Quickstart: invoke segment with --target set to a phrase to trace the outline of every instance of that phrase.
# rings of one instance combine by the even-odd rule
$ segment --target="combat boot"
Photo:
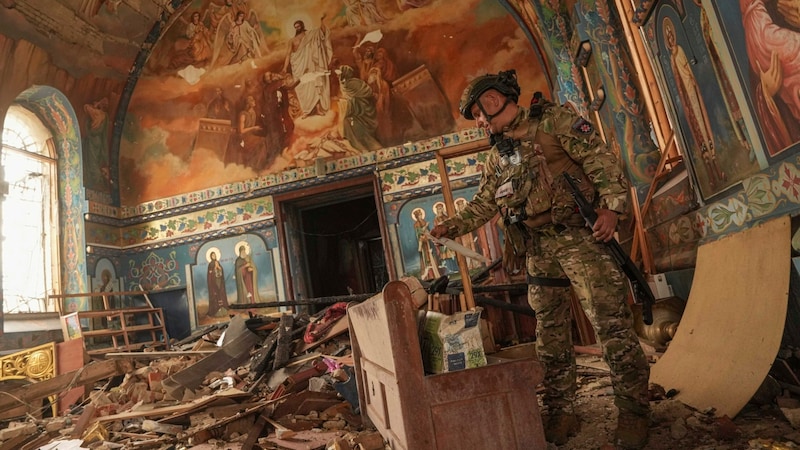
[[[561,413],[549,417],[545,425],[545,436],[546,440],[557,445],[562,445],[566,443],[570,437],[575,436],[580,430],[580,422],[575,414]]]
[[[614,445],[621,450],[638,450],[644,448],[648,440],[649,428],[649,417],[641,415],[625,410],[620,410],[619,412],[617,428],[614,435]]]

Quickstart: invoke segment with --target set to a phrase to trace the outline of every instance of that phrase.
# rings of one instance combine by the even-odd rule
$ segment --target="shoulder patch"
[[[593,125],[588,121],[582,117],[578,117],[571,127],[575,132],[581,135],[587,135],[591,134],[594,130]]]

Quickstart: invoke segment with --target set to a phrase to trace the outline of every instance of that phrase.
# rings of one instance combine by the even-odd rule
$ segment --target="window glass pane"
[[[44,144],[50,135],[42,135],[40,123],[33,127],[29,126],[30,120],[38,120],[31,114],[14,114],[11,109],[4,122],[2,156],[0,161],[9,192],[2,200],[2,273],[3,309],[7,314],[47,311],[47,295],[53,293],[52,262],[51,255],[57,230],[51,223],[55,206],[52,205],[51,184],[55,179],[55,162],[39,156],[48,149]]]
[[[10,152],[4,152],[2,161],[9,185],[9,192],[3,203],[3,221],[2,234],[4,308],[6,312],[35,312],[41,310],[46,297],[44,243],[45,230],[43,221],[48,215],[44,209],[48,206],[42,203],[45,198],[43,186],[44,179],[42,162]]]
[[[31,152],[39,152],[43,146],[40,145],[38,149],[32,131],[27,122],[31,120],[39,120],[31,112],[19,107],[12,107],[9,112],[4,121],[4,129],[2,139],[3,145],[17,149],[24,150]]]

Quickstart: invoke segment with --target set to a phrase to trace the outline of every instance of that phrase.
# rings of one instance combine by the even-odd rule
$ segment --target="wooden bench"
[[[543,371],[538,361],[532,358],[499,362],[477,368],[432,375],[424,375],[418,331],[418,317],[421,313],[414,304],[409,287],[402,281],[394,281],[387,284],[381,293],[359,304],[353,304],[347,309],[361,416],[376,428],[395,450],[425,450],[546,449],[546,444],[535,389],[543,378]]]

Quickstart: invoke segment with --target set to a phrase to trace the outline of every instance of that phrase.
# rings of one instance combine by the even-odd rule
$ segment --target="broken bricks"
[[[383,438],[372,429],[366,431],[353,405],[336,392],[335,385],[343,383],[332,375],[333,371],[352,374],[352,368],[333,361],[349,361],[341,356],[350,350],[345,317],[330,320],[330,326],[318,341],[310,344],[302,339],[309,322],[308,317],[284,315],[277,319],[251,320],[235,318],[226,326],[208,330],[215,335],[196,334],[193,340],[184,340],[177,346],[149,357],[140,353],[110,353],[105,361],[91,363],[78,373],[95,366],[102,369],[87,370],[92,376],[71,375],[90,384],[84,402],[67,409],[65,417],[42,419],[41,423],[19,422],[12,428],[0,429],[1,447],[26,448],[36,442],[39,446],[72,438],[91,448],[165,448],[218,443],[222,441],[241,443],[241,448],[324,448],[336,440],[352,449],[383,448]],[[26,396],[31,400],[45,397],[46,390],[27,388],[40,397]],[[332,355],[310,352],[311,348],[334,350]],[[210,342],[221,343],[209,350]]]

